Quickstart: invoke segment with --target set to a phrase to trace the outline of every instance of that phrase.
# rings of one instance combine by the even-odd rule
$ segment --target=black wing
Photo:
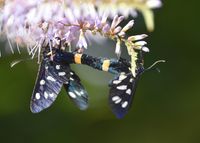
[[[33,113],[37,113],[49,107],[54,102],[62,87],[63,83],[63,82],[67,82],[68,79],[66,78],[67,77],[63,78],[64,72],[59,71],[56,70],[56,66],[58,66],[58,65],[51,63],[48,59],[44,59],[46,60],[43,60],[39,68],[38,76],[36,82],[32,96],[30,106],[31,110]]]
[[[110,85],[111,89],[110,87],[109,103],[113,112],[116,116],[118,118],[123,118],[126,113],[127,113],[131,106],[135,92],[137,84],[137,79],[138,81],[139,76],[135,78],[133,76],[131,73],[127,74],[126,74],[123,72],[121,72],[111,83]]]
[[[79,109],[83,110],[87,109],[88,105],[88,94],[84,87],[83,86],[80,82],[80,78],[74,73],[76,72],[70,71],[71,78],[70,76],[69,82],[68,84],[64,84],[64,86],[66,90],[67,91],[70,98],[75,104]]]

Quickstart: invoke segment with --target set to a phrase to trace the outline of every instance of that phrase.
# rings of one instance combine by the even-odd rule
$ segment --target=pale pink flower
[[[48,44],[51,45],[53,40],[53,45],[57,44],[56,39],[58,36],[62,40],[64,44],[73,45],[75,42],[74,48],[88,48],[88,42],[91,38],[87,36],[89,32],[95,35],[102,35],[100,36],[116,41],[115,53],[120,57],[121,51],[121,45],[126,45],[130,56],[134,55],[135,50],[141,49],[146,43],[143,41],[137,41],[147,37],[143,35],[128,36],[126,32],[134,26],[134,21],[130,20],[125,26],[120,25],[122,21],[131,14],[135,16],[137,11],[143,11],[144,6],[151,14],[151,9],[160,7],[162,3],[160,0],[125,0],[126,2],[119,0],[102,1],[98,0],[87,0],[81,3],[77,0],[72,1],[70,0],[31,0],[5,0],[5,4],[1,8],[0,19],[1,37],[6,37],[10,46],[12,53],[16,50],[12,47],[17,47],[19,52],[19,47],[26,47],[29,54],[33,57],[37,56],[39,58],[43,47]],[[148,51],[146,47],[144,51]],[[118,16],[119,13],[123,16]]]

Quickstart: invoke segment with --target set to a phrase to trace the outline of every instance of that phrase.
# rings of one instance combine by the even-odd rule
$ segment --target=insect
[[[70,98],[79,108],[83,110],[88,107],[88,96],[87,92],[84,88],[80,81],[80,78],[70,69],[70,64],[82,64],[87,65],[95,69],[103,71],[109,72],[115,75],[115,78],[111,81],[109,85],[110,89],[109,94],[109,103],[112,111],[116,116],[118,118],[123,118],[130,108],[135,94],[137,85],[140,77],[144,72],[151,69],[159,62],[164,62],[162,61],[156,61],[153,65],[146,69],[144,67],[143,51],[140,49],[138,58],[136,62],[136,73],[135,77],[130,70],[131,64],[126,60],[121,58],[119,59],[111,59],[96,57],[91,56],[77,52],[67,52],[63,50],[59,47],[57,48],[53,48],[53,57],[49,58],[49,45],[43,53],[43,59],[40,66],[37,79],[32,97],[31,104],[31,111],[35,113],[39,112],[48,107],[54,102],[63,85],[66,90]]]
[[[72,71],[69,64],[66,64],[58,63],[52,60],[48,54],[50,50],[49,45],[45,48],[45,49],[43,53],[43,58],[39,67],[38,75],[37,78],[33,92],[31,99],[30,108],[33,113],[37,113],[51,106],[52,104],[56,99],[63,85],[66,91],[67,91],[70,98],[81,110],[85,110],[88,106],[88,94],[84,87],[83,86],[80,81],[80,78],[76,75],[74,71]],[[55,51],[56,53],[56,49],[52,49]],[[59,47],[57,50],[60,49]]]
[[[96,69],[112,73],[116,75],[115,79],[111,81],[110,85],[109,103],[113,112],[118,118],[122,118],[127,112],[131,105],[135,91],[138,79],[143,72],[144,70],[142,56],[137,62],[137,71],[136,78],[135,76],[134,78],[129,69],[131,64],[124,59],[120,58],[119,60],[115,59],[98,58],[90,56],[85,54],[75,53],[63,52],[59,52],[54,58],[54,60],[60,63],[69,64],[84,64]],[[69,57],[73,57],[71,58],[69,60]]]
[[[142,51],[140,51],[140,54],[138,59],[136,62],[136,73],[135,78],[130,71],[122,69],[120,73],[110,82],[109,87],[110,85],[109,99],[109,103],[113,112],[116,116],[118,118],[123,118],[130,108],[132,104],[133,100],[136,90],[139,79],[142,74],[145,70],[143,66],[143,60]],[[129,65],[128,67],[130,67]]]
[[[146,69],[144,67],[143,51],[141,49],[139,52],[139,56],[136,62],[136,73],[135,77],[130,70],[131,65],[127,60],[120,58],[119,60],[117,59],[96,58],[85,54],[76,53],[62,52],[64,51],[59,52],[54,56],[54,60],[58,62],[58,63],[69,64],[84,64],[89,66],[98,70],[109,72],[115,75],[115,78],[111,81],[109,85],[110,89],[109,96],[109,102],[111,109],[118,119],[119,118],[123,118],[130,108],[135,94],[137,85],[140,77],[144,72],[149,70],[153,68],[156,64],[160,62],[165,62],[163,61],[158,61],[153,64],[153,65]]]
[[[150,70],[155,69],[159,71],[158,68],[154,68],[156,64],[163,62],[166,62],[163,60],[159,60],[153,63],[150,67],[146,68],[144,68],[144,63],[143,52],[146,52],[141,49],[139,52],[139,55],[137,60],[136,61],[136,74],[134,77],[131,71],[130,71],[126,69],[131,67],[129,66],[131,65],[127,64],[127,61],[122,61],[123,64],[128,66],[121,68],[120,73],[110,82],[109,87],[110,85],[109,99],[109,103],[113,112],[116,116],[118,118],[122,118],[126,115],[130,108],[132,104],[133,100],[135,94],[139,79],[143,73]]]

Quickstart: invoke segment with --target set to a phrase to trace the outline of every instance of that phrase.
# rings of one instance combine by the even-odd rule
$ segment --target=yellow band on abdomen
[[[104,60],[102,66],[102,70],[104,71],[108,71],[109,69],[110,64],[110,60]]]
[[[75,54],[74,59],[74,60],[76,64],[81,64],[81,60],[82,54]]]

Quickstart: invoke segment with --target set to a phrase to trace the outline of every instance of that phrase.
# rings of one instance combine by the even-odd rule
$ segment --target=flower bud
[[[128,37],[128,41],[134,41],[141,40],[147,37],[149,35],[143,34],[139,35],[136,35]]]
[[[129,21],[129,23],[121,30],[124,32],[125,32],[131,28],[132,28],[134,24],[134,20],[133,20]]]
[[[121,54],[121,42],[118,38],[116,45],[115,52],[117,55],[118,56],[122,55]]]

